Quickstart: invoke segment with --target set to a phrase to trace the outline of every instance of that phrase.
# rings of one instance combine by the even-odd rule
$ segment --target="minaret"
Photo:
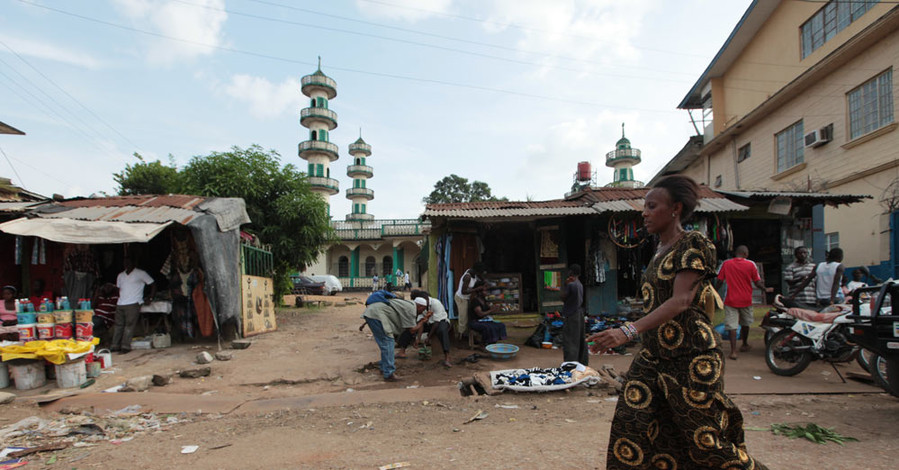
[[[373,176],[373,170],[371,166],[367,165],[366,159],[371,155],[371,146],[362,139],[360,128],[360,136],[356,141],[349,145],[349,152],[353,159],[353,163],[347,167],[347,175],[353,179],[353,187],[346,190],[346,198],[352,201],[352,208],[351,213],[346,215],[346,220],[351,221],[374,220],[374,215],[367,213],[367,202],[374,198],[374,194],[373,190],[366,187],[367,180]]]
[[[329,101],[337,96],[336,82],[321,71],[321,60],[319,56],[319,67],[313,74],[301,77],[301,92],[310,99],[309,107],[301,109],[300,124],[309,130],[308,140],[301,142],[298,148],[298,156],[308,162],[307,178],[313,192],[320,194],[327,204],[330,196],[339,193],[339,184],[337,180],[330,177],[329,164],[339,158],[338,147],[329,141],[329,132],[337,127],[337,114],[329,109]]]
[[[633,171],[632,167],[641,162],[641,151],[638,149],[633,149],[629,140],[625,137],[624,130],[624,123],[622,123],[622,137],[616,144],[616,150],[607,153],[606,158],[606,166],[614,168],[613,182],[606,185],[612,187],[624,187],[628,188],[643,187],[642,182],[634,180]]]

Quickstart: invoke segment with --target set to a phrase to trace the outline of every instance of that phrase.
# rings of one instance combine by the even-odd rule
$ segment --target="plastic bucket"
[[[17,323],[22,324],[30,324],[37,323],[37,315],[34,313],[17,313]]]
[[[11,376],[14,378],[15,388],[19,390],[28,390],[40,387],[45,385],[47,381],[44,365],[43,361],[36,360],[24,362],[20,364],[8,364]]]
[[[75,337],[77,341],[91,341],[93,338],[93,322],[79,322],[75,324]]]
[[[73,330],[73,325],[70,321],[66,323],[56,323],[54,326],[54,335],[55,339],[69,339],[73,338],[74,328]]]
[[[37,339],[37,324],[32,323],[30,324],[23,324],[19,323],[17,327],[19,335],[19,341],[24,342],[33,341]]]
[[[93,316],[93,310],[79,310],[74,312],[74,321],[77,323],[85,323],[92,322]]]
[[[42,340],[50,340],[54,339],[55,335],[55,323],[38,323],[36,326],[37,339]]]
[[[100,362],[102,369],[107,369],[112,367],[112,357],[111,352],[107,349],[103,349],[96,352],[95,355],[96,360]]]
[[[54,314],[50,313],[41,313],[36,316],[37,320],[36,323],[55,323],[55,318]]]
[[[99,377],[101,373],[101,366],[99,362],[92,362],[86,364],[87,372],[87,377],[92,378]]]
[[[80,359],[76,361],[55,365],[56,377],[56,381],[59,388],[71,388],[78,387],[85,383],[87,379],[87,372],[84,359]]]
[[[58,311],[53,313],[54,318],[56,323],[73,323],[73,311]]]
[[[8,366],[4,363],[0,362],[0,389],[8,387],[10,384]]]

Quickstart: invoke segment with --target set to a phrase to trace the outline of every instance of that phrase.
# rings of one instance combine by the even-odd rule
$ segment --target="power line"
[[[118,158],[112,154],[109,150],[98,143],[104,136],[98,132],[82,120],[74,113],[32,82],[27,77],[4,61],[0,58],[0,64],[4,65],[17,74],[24,80],[29,83],[59,108],[71,115],[73,119],[68,119],[60,114],[56,109],[30,91],[26,86],[20,83],[11,76],[0,70],[0,74],[7,78],[9,82],[14,84],[19,87],[34,100],[39,103],[57,118],[65,125],[82,136],[91,144],[101,151],[114,158],[118,163]],[[96,136],[91,136],[82,128],[74,124],[80,124],[89,131],[95,132]],[[27,100],[19,94],[23,99]]]
[[[655,109],[626,107],[563,98],[556,96],[547,96],[504,89],[425,78],[370,71],[336,66],[328,66],[332,69],[345,72],[424,83],[498,93],[565,103],[584,105],[604,108],[659,113],[672,113],[678,111],[667,109],[663,110]],[[115,28],[139,33],[165,39],[233,53],[283,62],[316,67],[315,63],[228,47],[204,43],[131,27],[32,2],[28,0],[18,0],[19,2],[50,11]]]
[[[461,54],[511,63],[582,73],[586,70],[554,65],[544,64],[518,59],[470,51],[449,47],[402,39],[368,33],[288,20],[280,18],[274,18],[205,5],[197,4],[182,0],[172,0],[179,3],[209,10],[223,12],[233,15],[309,28],[383,40]],[[649,76],[636,76],[605,73],[587,72],[592,74],[629,79],[636,79],[658,81],[658,78]],[[665,80],[672,82],[689,83],[684,80]]]
[[[503,45],[471,40],[424,31],[390,25],[374,22],[302,8],[275,2],[263,0],[245,0],[252,2],[320,16],[393,30],[451,41],[514,52],[570,61],[587,63],[609,67],[610,65],[600,61],[526,50]],[[611,65],[615,67],[693,76],[695,74],[684,72],[663,70],[625,65]],[[189,2],[179,0],[183,3]]]
[[[357,0],[360,1],[387,6],[400,9],[423,12],[435,15],[440,16],[493,25],[502,28],[511,28],[552,35],[565,36],[581,39],[596,40],[597,38],[593,36],[557,31],[553,31],[530,26],[520,25],[513,23],[506,23],[444,12],[396,4],[378,0]],[[664,50],[639,46],[632,46],[638,49],[667,54],[678,55],[702,58],[706,58],[706,55],[693,54],[675,51]]]
[[[127,143],[132,146],[135,150],[139,150],[138,146],[89,108],[49,77],[38,69],[8,45],[1,40],[0,39],[0,44],[12,53],[24,63],[68,97],[100,122],[120,137]]]
[[[17,178],[19,183],[22,187],[26,187],[24,181],[18,173],[15,167],[10,160],[10,159],[7,154],[3,151],[2,147],[0,147],[0,154],[2,154],[7,161],[16,177]]]

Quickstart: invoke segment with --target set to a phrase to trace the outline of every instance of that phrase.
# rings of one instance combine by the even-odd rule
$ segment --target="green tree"
[[[306,175],[290,164],[282,166],[279,154],[273,150],[266,151],[257,144],[245,149],[235,146],[226,152],[214,152],[205,156],[195,156],[180,171],[176,170],[177,192],[208,197],[238,197],[244,199],[251,223],[241,229],[258,235],[263,242],[271,245],[275,263],[274,283],[278,299],[289,287],[289,273],[303,268],[315,260],[332,237],[327,204],[311,190],[306,180]],[[144,176],[141,171],[135,172],[134,167],[144,170],[141,165],[150,165],[143,162],[130,166],[116,176],[121,187],[137,190],[144,188],[143,180],[132,181],[131,177]]]
[[[134,157],[138,159],[138,163],[126,164],[125,169],[118,173],[113,173],[113,179],[119,186],[118,195],[159,194],[172,194],[181,192],[179,173],[173,159],[170,155],[168,165],[164,164],[159,160],[148,162],[139,153],[133,153]]]
[[[500,199],[493,196],[490,188],[487,183],[479,181],[474,181],[469,183],[467,179],[454,174],[452,174],[435,183],[434,189],[427,197],[423,198],[423,202],[427,204],[446,203],[471,202],[505,200],[505,198]]]

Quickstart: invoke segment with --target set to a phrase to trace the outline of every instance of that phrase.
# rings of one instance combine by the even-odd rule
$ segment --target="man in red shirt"
[[[724,302],[725,316],[725,328],[729,333],[731,349],[730,359],[737,359],[736,345],[737,341],[736,329],[740,326],[740,335],[743,341],[740,351],[744,352],[749,351],[748,336],[750,326],[754,320],[752,305],[752,290],[753,284],[763,291],[767,290],[761,280],[755,263],[747,259],[748,255],[748,248],[744,245],[739,245],[735,251],[735,257],[724,262],[719,271],[716,287],[720,287],[722,282],[727,282],[727,291]]]

